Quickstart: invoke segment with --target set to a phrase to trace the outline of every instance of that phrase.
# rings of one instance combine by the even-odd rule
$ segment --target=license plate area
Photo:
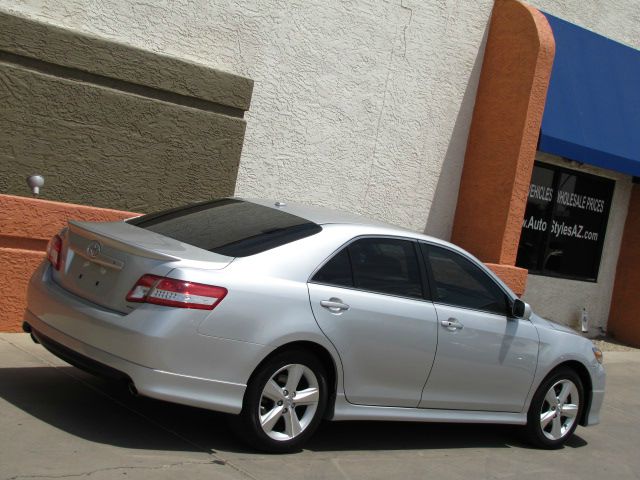
[[[89,299],[98,299],[107,300],[104,297],[109,295],[112,291],[117,282],[119,271],[105,266],[87,259],[79,255],[73,255],[73,258],[65,275],[64,282],[68,289],[76,292]]]

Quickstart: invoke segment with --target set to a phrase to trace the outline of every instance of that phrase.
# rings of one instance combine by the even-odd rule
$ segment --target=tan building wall
[[[297,200],[355,211],[442,237],[450,237],[478,81],[482,67],[492,1],[443,3],[407,0],[399,3],[357,1],[348,3],[334,1],[300,5],[273,1],[225,3],[215,1],[196,6],[192,1],[158,1],[152,5],[122,0],[49,2],[33,0],[7,1],[0,6],[1,10],[119,42],[234,72],[257,80],[247,133],[234,193]],[[529,138],[524,146],[508,157],[497,161],[486,180],[497,189],[507,189],[506,202],[499,203],[504,219],[492,218],[491,241],[484,245],[475,241],[469,229],[456,239],[477,253],[522,292],[527,276],[512,266],[517,245],[519,217],[524,209],[522,192],[533,160],[531,125],[527,124],[519,132]],[[640,24],[635,0],[604,2],[532,0],[533,6],[640,49]],[[487,131],[497,125],[488,121],[483,123]],[[524,115],[526,122],[539,117]],[[492,205],[490,194],[484,200]],[[509,117],[502,118],[508,128]]]
[[[171,207],[177,204],[233,194],[246,123],[243,117],[251,102],[252,80],[205,67],[4,13],[0,10],[0,166],[0,193],[31,195],[24,178],[37,172],[45,177],[45,185],[41,192],[43,198],[104,207],[146,212]]]
[[[150,3],[127,0],[67,0],[60,2],[33,0],[3,0],[0,9],[111,40],[190,61],[253,79],[255,86],[236,188],[236,194],[297,200],[355,211],[448,239],[451,230],[467,138],[483,56],[482,49],[494,0],[425,2],[416,0],[388,2],[326,0],[322,2],[283,2],[276,0],[229,2],[218,0],[197,3],[190,0],[158,0]],[[529,0],[532,6],[640,49],[640,21],[637,0]]]

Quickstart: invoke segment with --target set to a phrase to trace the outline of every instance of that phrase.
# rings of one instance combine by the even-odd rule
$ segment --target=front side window
[[[317,272],[312,281],[326,284],[353,288],[386,294],[416,298],[423,298],[422,281],[414,242],[399,239],[379,238],[363,238],[356,241],[343,249],[330,260]]]
[[[431,272],[434,283],[433,297],[435,302],[494,313],[507,316],[508,308],[508,303],[506,295],[500,287],[489,276],[473,263],[459,254],[447,249],[431,245],[422,245],[426,263]]]

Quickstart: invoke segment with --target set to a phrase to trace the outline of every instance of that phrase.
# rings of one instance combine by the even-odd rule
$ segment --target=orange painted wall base
[[[487,266],[506,284],[519,296],[523,295],[525,290],[528,276],[528,271],[522,268],[510,265],[486,263]]]
[[[0,307],[0,332],[21,332],[21,325],[26,302],[26,293],[27,285],[32,273],[44,257],[47,243],[50,238],[66,225],[69,219],[89,221],[103,221],[118,220],[137,215],[133,213],[15,196],[0,195],[0,272],[0,297],[2,301]]]
[[[630,201],[617,267],[607,330],[615,338],[625,343],[640,348],[640,297],[639,293],[640,285],[640,185],[634,185]]]

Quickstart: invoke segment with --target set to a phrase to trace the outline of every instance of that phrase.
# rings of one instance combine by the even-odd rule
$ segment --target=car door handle
[[[344,303],[338,298],[331,298],[328,300],[323,300],[319,303],[322,307],[326,308],[333,313],[337,313],[348,310],[350,306]]]
[[[450,318],[447,320],[443,320],[441,321],[441,325],[452,331],[463,328],[463,324],[456,319],[454,318]]]

